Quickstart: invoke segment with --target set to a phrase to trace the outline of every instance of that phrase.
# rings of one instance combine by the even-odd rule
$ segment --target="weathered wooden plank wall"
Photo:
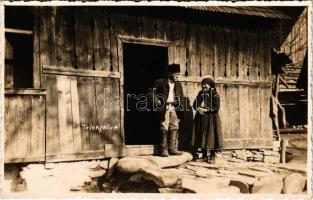
[[[117,145],[122,143],[121,136],[115,133],[120,133],[120,111],[113,108],[112,97],[114,97],[117,105],[119,102],[119,81],[112,78],[95,77],[87,77],[82,73],[78,76],[70,75],[45,73],[43,76],[43,87],[47,89],[47,155],[47,159],[53,159],[61,155],[68,155],[103,150],[103,144],[115,144]],[[114,63],[113,58],[117,59],[116,48],[111,40],[112,28],[109,27],[108,13],[99,10],[94,13],[90,12],[87,8],[75,9],[77,8],[41,8],[41,13],[46,13],[47,21],[40,25],[46,25],[45,30],[47,34],[41,34],[41,41],[47,41],[47,43],[41,43],[41,54],[45,55],[46,61],[41,62],[41,65],[46,65],[90,70],[101,71],[110,71],[118,69],[117,62]],[[82,127],[91,125],[107,125],[116,126],[117,130],[104,130],[100,132],[97,130],[86,130]]]
[[[295,65],[297,65],[302,66],[303,62],[308,46],[307,47],[308,41],[307,42],[308,34],[308,8],[305,8],[298,18],[288,35],[283,42],[283,43],[280,48],[281,48],[280,51],[285,53],[292,60]]]
[[[44,161],[45,157],[45,97],[41,95],[15,95],[11,94],[9,95],[5,95],[5,112],[4,117],[6,134],[5,135],[5,163],[14,162],[23,162],[40,161]]]
[[[180,63],[182,72],[182,81],[186,96],[188,96],[191,104],[200,88],[199,77],[209,74],[217,80],[217,88],[221,96],[221,113],[225,148],[262,147],[270,146],[272,138],[271,127],[269,116],[269,104],[270,86],[268,82],[270,73],[270,48],[268,44],[270,34],[264,31],[252,31],[221,27],[160,18],[147,17],[126,13],[116,13],[104,8],[68,8],[50,7],[41,9],[40,45],[41,65],[64,67],[111,72],[121,72],[122,68],[118,61],[122,53],[118,51],[118,36],[164,40],[172,42],[169,48],[169,63]],[[111,106],[113,96],[116,102],[122,98],[120,88],[120,78],[107,78],[43,74],[43,87],[47,89],[47,155],[70,154],[103,150],[103,144],[124,144],[124,137],[121,133],[121,113],[120,109],[110,110],[100,110],[96,108],[99,95],[106,93],[104,100],[104,107]],[[109,124],[119,126],[117,131],[107,131],[101,134],[91,131],[87,134],[82,128],[81,124]]]

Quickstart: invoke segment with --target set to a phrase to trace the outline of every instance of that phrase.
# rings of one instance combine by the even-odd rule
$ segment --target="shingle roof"
[[[190,9],[206,11],[211,12],[217,12],[222,13],[235,14],[253,16],[263,17],[267,18],[282,19],[291,19],[290,17],[281,11],[273,8],[274,7],[258,7],[238,6],[234,7],[228,6],[182,6],[189,9]]]

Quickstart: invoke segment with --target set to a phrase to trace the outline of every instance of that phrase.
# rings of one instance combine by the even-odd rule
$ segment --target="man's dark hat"
[[[170,64],[172,65],[168,65],[168,73],[180,73],[180,65],[178,64]]]

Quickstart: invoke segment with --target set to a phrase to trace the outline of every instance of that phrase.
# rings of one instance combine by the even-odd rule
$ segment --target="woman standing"
[[[198,149],[201,148],[203,156],[202,159],[204,161],[208,161],[211,163],[215,163],[215,150],[221,147],[222,142],[221,125],[220,118],[218,113],[220,105],[220,98],[215,87],[215,83],[212,78],[208,77],[203,79],[201,83],[202,89],[198,94],[193,104],[193,108],[197,111],[195,116],[193,132],[192,137],[192,144],[194,156]]]

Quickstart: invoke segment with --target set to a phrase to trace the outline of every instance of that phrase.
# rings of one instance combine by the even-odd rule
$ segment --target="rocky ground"
[[[287,149],[288,161],[285,165],[277,163],[279,154],[275,149],[271,150],[244,150],[224,152],[217,154],[215,164],[197,161],[192,161],[192,157],[188,152],[180,156],[172,156],[165,158],[154,156],[139,156],[89,161],[54,163],[19,165],[7,165],[5,170],[5,183],[4,188],[7,193],[14,192],[29,193],[52,194],[86,192],[109,193],[198,193],[221,194],[256,193],[277,194],[306,194],[307,188],[306,143],[306,136],[288,136],[289,142]]]

